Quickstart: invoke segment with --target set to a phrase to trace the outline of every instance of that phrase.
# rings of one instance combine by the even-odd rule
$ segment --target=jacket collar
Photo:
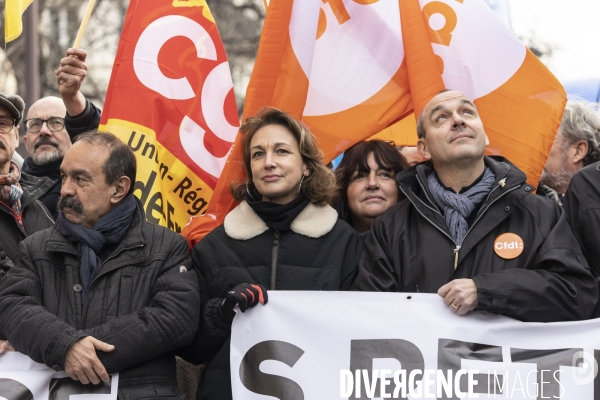
[[[310,202],[291,223],[291,230],[296,233],[312,238],[319,238],[330,232],[333,228],[338,218],[337,212],[329,205],[316,205]],[[269,229],[265,222],[259,217],[245,201],[243,201],[227,215],[224,220],[224,228],[227,235],[232,238],[238,240],[248,240],[257,236],[263,233]]]
[[[484,161],[485,165],[490,168],[496,177],[495,184],[489,197],[486,201],[490,201],[516,186],[521,185],[526,182],[526,175],[514,165],[505,158],[500,156],[485,156]],[[409,194],[412,192],[418,193],[421,189],[425,189],[425,195],[430,205],[437,209],[437,205],[431,201],[432,197],[427,184],[427,176],[434,171],[433,166],[430,162],[425,162],[405,170],[398,174],[396,178],[399,186],[403,192]]]
[[[45,194],[51,190],[58,181],[54,181],[47,177],[38,177],[24,173],[22,170],[21,175],[19,182],[23,190],[29,194],[33,200],[37,200]]]

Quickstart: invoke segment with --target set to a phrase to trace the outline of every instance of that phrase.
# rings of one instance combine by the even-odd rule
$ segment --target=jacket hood
[[[338,218],[337,212],[329,205],[316,205],[310,202],[291,223],[291,230],[296,233],[313,238],[319,238],[330,232],[333,228]],[[247,240],[257,236],[263,233],[269,229],[267,225],[244,200],[238,206],[228,213],[224,220],[224,229],[227,235],[232,238],[238,240]]]

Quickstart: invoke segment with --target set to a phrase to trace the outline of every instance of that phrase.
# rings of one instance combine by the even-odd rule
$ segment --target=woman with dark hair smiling
[[[265,304],[268,300],[266,290],[348,290],[356,270],[363,245],[360,237],[348,224],[338,219],[337,212],[328,204],[335,194],[336,185],[333,173],[322,163],[323,155],[314,137],[299,121],[282,111],[267,107],[253,117],[248,118],[241,128],[243,164],[248,180],[231,184],[232,195],[241,203],[225,217],[224,223],[196,244],[192,254],[193,263],[200,275],[201,307],[201,320],[198,332],[191,346],[178,353],[192,363],[202,363],[210,360],[198,390],[197,399],[231,399],[229,356],[229,340],[232,321],[235,315],[234,308],[237,304],[242,312],[259,303]]]
[[[374,219],[398,201],[398,186],[395,179],[396,174],[405,169],[405,163],[403,158],[393,145],[387,142],[379,140],[372,140],[357,143],[346,151],[342,160],[335,173],[338,187],[338,194],[332,204],[338,212],[340,218],[347,222],[360,233],[368,231]]]

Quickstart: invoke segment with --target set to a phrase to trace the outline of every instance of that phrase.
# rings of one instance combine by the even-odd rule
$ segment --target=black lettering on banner
[[[165,202],[161,192],[157,192],[151,195],[151,190],[158,175],[162,181],[166,177],[172,181],[173,177],[168,175],[169,167],[161,162],[158,171],[151,171],[147,182],[136,181],[134,185],[134,191],[139,190],[140,192],[138,197],[145,208],[146,218],[149,222],[159,224],[161,215],[167,222],[167,227],[175,232],[180,233],[182,228],[170,218],[174,214],[175,208],[167,202],[165,214]],[[208,201],[200,195],[201,188],[192,189],[193,183],[191,179],[187,177],[183,178],[172,192],[176,194],[189,206],[187,213],[192,216],[202,213],[203,209],[208,206]],[[155,161],[159,165],[158,152],[155,145],[145,141],[145,135],[143,134],[136,140],[137,133],[133,130],[127,144],[135,153],[141,151],[141,155]],[[160,213],[158,217],[154,214]]]
[[[304,394],[300,386],[295,382],[287,378],[279,376],[263,373],[259,368],[261,363],[266,360],[273,360],[281,362],[292,368],[305,352],[302,349],[288,342],[271,340],[259,343],[250,348],[244,357],[240,365],[239,373],[241,382],[249,391],[266,396],[272,396],[281,400],[304,400]]]
[[[444,375],[448,370],[452,370],[450,377],[455,377],[457,372],[462,369],[462,359],[466,359],[493,362],[503,362],[502,347],[448,339],[439,339],[438,344],[438,364],[437,369],[443,371]],[[473,388],[473,393],[477,393],[488,394],[489,387],[489,394],[496,394],[501,395],[503,386],[503,375],[483,374],[473,374],[473,379],[479,381]],[[460,381],[459,388],[462,393],[468,393],[468,388],[467,375],[460,376]],[[448,398],[443,390],[439,398],[444,399],[458,399],[456,390],[452,390],[453,396]]]
[[[156,151],[156,149],[154,145],[150,143],[146,143],[143,150],[141,154],[142,156],[146,156],[146,154],[148,151],[149,149],[149,153],[147,157],[147,159],[148,157],[151,161],[155,155]]]
[[[8,400],[32,400],[34,399],[33,395],[29,389],[21,383],[17,381],[11,379],[5,378],[0,378],[0,396]]]
[[[187,210],[188,214],[192,216],[198,215],[202,210],[202,209],[208,205],[208,203],[203,197],[199,197],[199,192],[202,188],[191,189],[193,183],[188,177],[184,177],[181,182],[177,185],[173,191],[173,193],[177,194],[187,204],[191,204],[191,208]]]
[[[374,339],[372,340],[351,340],[350,371],[363,370],[369,371],[369,380],[371,380],[371,373],[374,359],[390,358],[398,360],[400,362],[402,369],[406,370],[406,377],[414,370],[419,370],[424,371],[424,361],[422,353],[417,346],[408,341],[400,339]],[[355,391],[350,399],[367,399],[364,381],[361,381],[361,397],[357,398]],[[376,387],[374,393],[380,393],[379,380],[377,380]],[[419,378],[415,379],[415,384],[422,379],[422,373]]]
[[[166,215],[162,212],[163,206],[163,200],[161,192],[156,192],[151,197],[146,208],[146,219],[150,222],[156,224],[160,223],[160,218],[162,215],[166,220]],[[158,219],[153,212],[158,212],[159,214]]]
[[[51,379],[49,389],[50,389],[49,400],[69,400],[71,395],[90,394],[111,394],[111,387],[112,377],[110,377],[109,382],[101,382],[97,385],[89,384],[85,385],[78,381],[73,380],[69,377],[63,378],[55,378]]]
[[[132,150],[134,152],[138,151],[141,147],[145,139],[145,135],[143,133],[141,136],[138,140],[138,141],[137,145],[133,146],[133,141],[136,135],[136,131],[132,131],[131,135],[127,144]]]
[[[189,178],[185,177],[184,177],[182,181],[177,185],[173,191],[173,193],[178,194],[178,195],[182,200],[184,196],[184,191],[188,189],[192,186],[192,182]],[[176,192],[180,191],[180,193],[179,194]]]
[[[167,218],[166,216],[167,223],[167,227],[177,233],[181,233],[182,228],[175,222],[173,221],[172,217],[174,214],[175,209],[174,209],[173,205],[168,202],[167,200]]]
[[[578,353],[583,351],[583,349],[572,348],[562,349],[538,350],[511,348],[511,359],[513,363],[529,363],[536,364],[538,395],[537,399],[548,398],[561,398],[563,390],[561,390],[558,378],[561,375],[555,373],[559,370],[561,366],[570,367],[579,367],[579,363],[576,365],[572,365],[577,361],[574,356]]]

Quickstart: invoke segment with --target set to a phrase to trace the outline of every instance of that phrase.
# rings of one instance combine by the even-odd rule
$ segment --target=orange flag
[[[238,131],[239,123],[227,58],[213,18],[205,0],[156,0],[152,1],[132,0],[128,10],[106,97],[100,128],[112,132],[129,145],[136,155],[138,166],[134,193],[143,203],[148,221],[163,225],[177,232],[194,216],[205,212]]]
[[[426,104],[436,93],[445,88],[462,91],[476,102],[491,142],[488,153],[504,155],[526,172],[530,183],[537,183],[560,121],[566,100],[563,88],[556,79],[497,18],[488,6],[480,0],[270,0],[255,66],[247,91],[244,118],[253,115],[263,106],[275,106],[301,119],[317,137],[328,162],[353,144],[370,137],[400,121],[402,128],[399,144],[417,143],[414,121]],[[192,245],[220,223],[235,204],[228,190],[231,180],[246,180],[241,169],[239,146],[235,145],[205,216],[192,218],[182,232]]]

